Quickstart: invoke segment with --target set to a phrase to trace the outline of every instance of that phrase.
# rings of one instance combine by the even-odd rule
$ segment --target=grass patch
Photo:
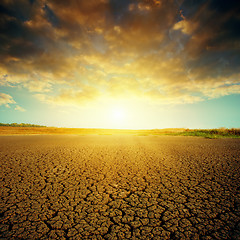
[[[3,126],[8,127],[47,127],[45,126],[40,125],[25,123],[19,123],[21,124],[15,123],[0,123],[0,126],[5,127]]]
[[[208,138],[212,139],[223,138],[240,138],[240,129],[195,129],[191,130],[187,129],[185,131],[177,133],[169,134],[171,135],[190,136],[194,136]]]

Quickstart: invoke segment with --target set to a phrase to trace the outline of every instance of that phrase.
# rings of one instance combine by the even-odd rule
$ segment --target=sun
[[[126,113],[123,108],[115,108],[113,109],[112,110],[111,115],[113,120],[117,121],[115,122],[120,122],[124,121],[126,117]]]
[[[101,114],[98,115],[102,116],[102,119],[100,120],[104,121],[104,123],[106,126],[106,128],[113,129],[123,129],[127,128],[128,125],[130,120],[131,120],[131,114],[132,114],[129,107],[129,103],[124,101],[121,101],[121,102],[114,99],[110,101],[109,100],[106,104],[102,104],[99,108]]]

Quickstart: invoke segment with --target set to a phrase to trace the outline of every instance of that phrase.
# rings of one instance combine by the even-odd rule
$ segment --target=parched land
[[[240,239],[240,139],[211,139],[176,136],[94,135],[37,135],[20,136],[0,136],[0,237],[8,239]]]

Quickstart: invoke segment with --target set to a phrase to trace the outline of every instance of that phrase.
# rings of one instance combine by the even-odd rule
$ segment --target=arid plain
[[[1,190],[0,233],[1,239],[240,239],[240,169],[240,139],[209,139],[194,137],[172,136],[150,136],[120,135],[36,135],[0,136],[0,192]]]

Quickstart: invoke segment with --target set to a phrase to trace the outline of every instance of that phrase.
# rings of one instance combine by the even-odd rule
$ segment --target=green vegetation
[[[0,123],[0,126],[16,127],[45,127],[47,126],[35,125],[36,124],[21,123],[20,124],[14,123],[9,124],[7,123]]]
[[[191,129],[193,130],[187,129],[182,132],[174,133],[167,134],[169,135],[173,135],[190,136],[196,136],[208,138],[214,139],[212,138],[240,138],[240,129],[234,129],[236,128],[229,129],[221,128],[219,129]]]

